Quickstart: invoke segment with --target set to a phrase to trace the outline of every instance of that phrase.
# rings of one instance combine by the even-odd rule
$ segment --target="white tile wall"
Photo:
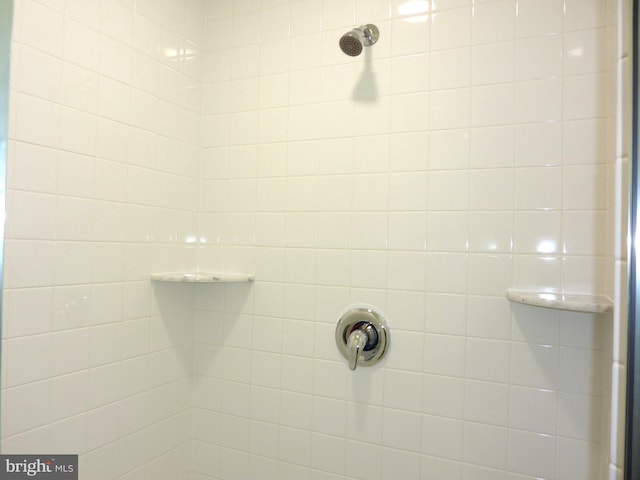
[[[607,407],[602,364],[606,358],[608,319],[560,314],[528,307],[512,307],[501,296],[508,285],[604,292],[605,262],[608,242],[599,229],[610,203],[605,182],[608,157],[600,132],[606,119],[602,78],[610,53],[605,41],[604,1],[564,7],[564,3],[519,1],[466,2],[412,2],[415,12],[407,12],[408,2],[297,2],[262,5],[261,18],[290,26],[289,37],[262,38],[259,53],[210,34],[208,59],[233,58],[250,53],[261,68],[239,65],[228,78],[205,66],[204,87],[230,98],[204,114],[204,122],[225,130],[226,144],[214,133],[203,137],[204,156],[225,155],[253,140],[258,150],[258,170],[238,169],[257,179],[242,202],[255,202],[255,214],[244,226],[256,232],[253,313],[234,320],[253,324],[250,386],[262,393],[250,401],[248,422],[272,439],[280,431],[279,447],[236,452],[269,466],[269,478],[427,478],[564,478],[572,461],[579,466],[581,478],[598,478],[603,460],[600,421]],[[332,323],[349,302],[370,302],[386,311],[392,324],[393,346],[382,366],[349,374],[332,344]],[[377,22],[381,29],[381,42],[354,60],[341,55],[334,42],[355,22]],[[227,209],[244,187],[233,180],[235,174],[206,165],[216,186],[228,178],[225,193],[204,187],[201,207],[206,215]],[[328,401],[353,403],[362,409],[356,436],[342,430],[343,406],[330,412],[319,404]],[[231,35],[247,18],[210,9],[208,21],[230,24]],[[329,441],[341,459],[320,460],[314,452]],[[356,458],[364,454],[380,455],[381,462],[359,471]],[[200,237],[220,238],[220,224],[206,222]],[[289,413],[284,417],[266,413],[278,397]],[[196,377],[196,383],[225,378],[223,373]],[[253,132],[234,133],[239,117]],[[213,443],[228,454],[229,442],[223,438]],[[201,259],[220,247],[203,245]],[[236,358],[237,351],[225,342],[224,353]],[[242,241],[225,228],[222,237]],[[223,396],[237,387],[222,383]],[[248,248],[255,240],[245,231]],[[209,472],[230,479],[233,475]]]
[[[203,5],[193,1],[188,12],[167,1],[162,5],[124,2],[28,1],[15,1],[12,56],[6,252],[7,258],[3,341],[2,440],[3,452],[35,453],[54,450],[80,454],[80,476],[95,478],[185,478],[190,471],[192,338],[191,305],[194,292],[172,289],[163,292],[150,286],[148,280],[151,270],[193,268],[196,256],[184,253],[183,239],[196,232],[197,197],[193,194],[199,161],[200,68],[190,58],[168,57],[172,50],[200,55],[202,31],[192,17],[203,18]]]
[[[603,398],[603,406],[611,412],[602,422],[602,443],[609,447],[604,449],[603,455],[604,459],[603,478],[616,479],[624,478],[624,446],[626,383],[622,379],[626,377],[627,327],[627,273],[627,242],[628,230],[627,221],[628,215],[629,193],[627,185],[629,161],[628,157],[631,147],[631,137],[628,127],[631,123],[630,99],[632,94],[632,88],[629,82],[630,42],[629,38],[632,3],[625,1],[607,5],[607,29],[606,34],[609,42],[615,45],[615,55],[610,55],[605,65],[605,69],[615,80],[615,88],[609,92],[609,102],[616,104],[615,113],[610,114],[607,120],[610,127],[616,129],[616,138],[608,141],[608,154],[612,159],[609,163],[607,172],[609,177],[608,192],[615,192],[614,198],[610,200],[607,220],[617,234],[609,247],[615,261],[609,272],[612,287],[611,296],[619,307],[615,313],[612,327],[608,334],[609,345],[605,344],[602,377],[611,384],[611,396]],[[586,19],[598,10],[592,6],[583,11]]]
[[[619,139],[613,154],[607,134],[611,104],[606,77],[615,58],[616,27],[606,14],[618,6],[603,0],[280,1],[100,2],[20,0],[16,2],[12,66],[3,356],[3,451],[44,451],[61,444],[81,454],[81,470],[90,478],[290,479],[425,478],[471,479],[598,478],[608,466],[615,475],[621,449],[608,448],[609,437],[619,439],[621,420],[605,413],[624,396],[609,397],[609,383],[619,381],[625,333],[609,319],[509,305],[502,293],[511,286],[612,294],[614,257],[617,301],[624,290],[622,241],[606,238],[602,223],[625,217],[612,209],[626,202],[606,179],[624,180],[625,143]],[[380,366],[349,372],[333,344],[333,327],[341,312],[352,303],[371,303],[385,312],[392,329],[392,348]],[[255,284],[191,288],[148,284],[149,272],[197,267],[256,272]],[[342,55],[336,39],[354,25],[371,22],[380,26],[381,40],[357,59]]]

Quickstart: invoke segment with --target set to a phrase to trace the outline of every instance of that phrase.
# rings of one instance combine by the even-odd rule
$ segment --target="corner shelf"
[[[539,291],[529,291],[513,289],[508,289],[506,293],[506,297],[513,302],[529,305],[568,311],[588,313],[605,313],[613,311],[613,302],[607,296],[601,295],[570,294]]]
[[[253,274],[214,272],[168,272],[166,273],[157,273],[151,274],[151,280],[158,282],[187,283],[242,283],[251,282],[255,279]]]

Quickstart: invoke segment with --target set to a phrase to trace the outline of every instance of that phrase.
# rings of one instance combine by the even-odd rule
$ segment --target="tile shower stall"
[[[624,411],[626,283],[626,216],[629,143],[630,0],[15,0],[13,7],[2,338],[2,453],[79,453],[81,480],[429,480],[621,480]],[[390,329],[390,347],[380,363],[351,371],[337,349],[333,332],[342,313],[353,304],[371,305],[384,314]],[[614,302],[610,313],[580,313],[509,302],[504,293],[508,289],[606,295]],[[253,274],[253,282],[225,283],[151,282],[152,273],[201,272]],[[365,23],[378,26],[381,38],[357,57],[346,56],[337,45],[342,35]]]

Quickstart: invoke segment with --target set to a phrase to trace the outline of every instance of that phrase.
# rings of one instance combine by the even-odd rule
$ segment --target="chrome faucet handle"
[[[367,333],[362,329],[357,328],[349,336],[347,342],[347,358],[350,370],[355,370],[358,362],[358,357],[367,344],[369,339]]]

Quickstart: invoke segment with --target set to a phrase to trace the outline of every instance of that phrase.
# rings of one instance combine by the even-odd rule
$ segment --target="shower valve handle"
[[[362,351],[365,347],[369,340],[367,333],[363,330],[358,328],[351,333],[348,338],[347,343],[347,358],[350,370],[355,370],[358,362],[358,357]]]

